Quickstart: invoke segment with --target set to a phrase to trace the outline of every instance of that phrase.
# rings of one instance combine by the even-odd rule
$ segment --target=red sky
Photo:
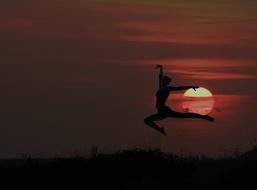
[[[110,151],[122,148],[157,146],[166,151],[204,153],[214,156],[226,153],[237,147],[243,150],[247,149],[252,140],[257,137],[256,118],[257,90],[256,86],[257,66],[257,3],[253,0],[240,1],[236,0],[213,1],[209,0],[181,1],[132,1],[118,0],[114,1],[88,0],[46,0],[42,1],[26,0],[2,0],[0,4],[0,83],[1,90],[0,99],[1,124],[0,133],[0,157],[15,157],[27,152],[37,156],[52,156],[56,154],[69,154],[74,151],[86,151],[93,145],[97,145],[103,151]],[[153,99],[158,83],[158,74],[154,67],[156,63],[163,64],[168,74],[174,77],[174,85],[198,85],[206,87],[215,94],[216,101],[215,108],[211,114],[215,116],[217,122],[210,124],[202,121],[169,119],[160,123],[168,130],[168,137],[163,137],[146,127],[143,123],[144,117],[155,112]]]

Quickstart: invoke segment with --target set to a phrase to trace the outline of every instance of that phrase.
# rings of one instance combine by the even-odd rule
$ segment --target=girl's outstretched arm
[[[176,87],[170,87],[170,91],[184,90],[186,90],[192,88],[195,90],[196,89],[200,87],[198,86],[180,86]]]

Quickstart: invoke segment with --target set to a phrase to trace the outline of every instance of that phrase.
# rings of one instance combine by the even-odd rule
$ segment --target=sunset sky
[[[141,147],[145,148],[151,146],[160,148],[164,151],[180,153],[206,154],[212,156],[220,156],[231,153],[236,147],[243,151],[249,149],[257,136],[257,0],[251,0],[132,0],[0,0],[0,7],[0,157],[18,157],[25,153],[37,156],[69,155],[75,152],[88,152],[92,146],[98,146],[100,151],[106,152],[129,148]],[[158,87],[158,70],[154,69],[156,64],[163,64],[167,75],[173,76],[173,85],[197,85],[205,87],[214,94],[215,106],[210,114],[217,120],[213,123],[190,119],[184,120],[168,119],[158,123],[166,128],[168,136],[164,137],[142,123],[145,117],[156,112],[155,107],[155,94]],[[169,105],[179,108],[181,94],[173,94],[169,100]]]

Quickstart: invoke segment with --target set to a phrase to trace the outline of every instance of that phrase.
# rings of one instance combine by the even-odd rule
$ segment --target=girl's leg
[[[207,115],[202,115],[195,113],[188,112],[188,113],[172,112],[170,114],[169,112],[169,117],[184,118],[197,118],[206,120],[211,121],[213,122],[214,120],[215,119]]]
[[[166,116],[159,114],[156,114],[152,115],[148,117],[147,116],[144,120],[144,123],[153,128],[157,130],[164,135],[166,135],[166,133],[164,129],[164,128],[158,126],[154,121],[158,121],[166,118],[168,116]]]

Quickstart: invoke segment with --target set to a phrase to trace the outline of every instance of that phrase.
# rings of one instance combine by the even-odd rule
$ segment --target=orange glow
[[[192,88],[186,91],[184,94],[185,97],[211,97],[213,96],[211,92],[207,89],[202,87],[196,89],[195,90]]]

